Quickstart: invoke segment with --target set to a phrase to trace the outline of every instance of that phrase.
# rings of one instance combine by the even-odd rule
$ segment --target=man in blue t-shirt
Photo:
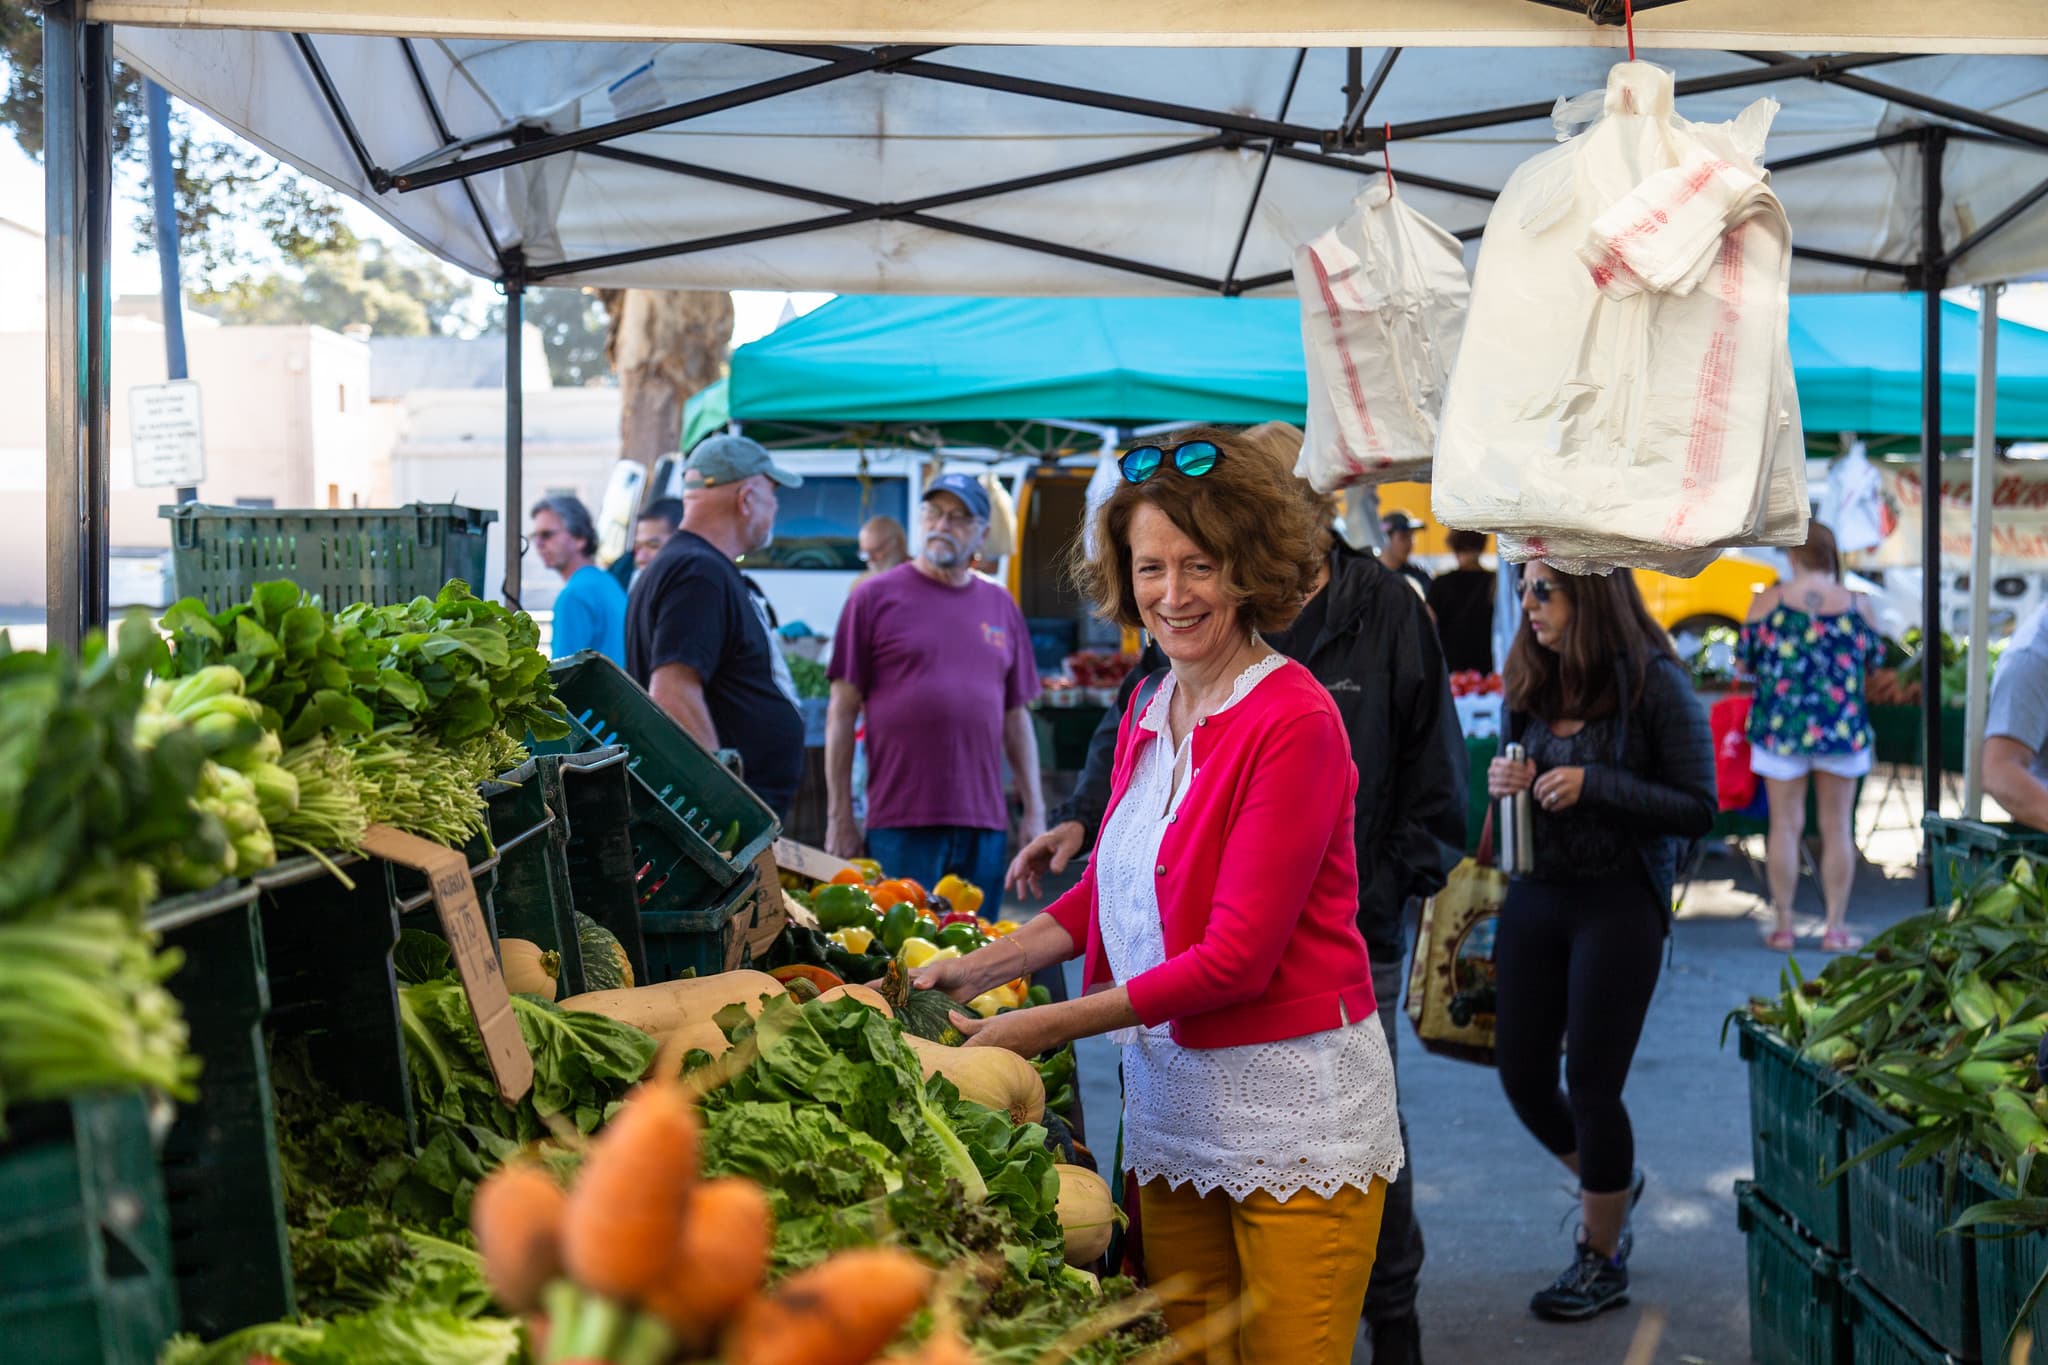
[[[550,653],[558,659],[584,650],[597,650],[624,666],[627,594],[617,581],[594,563],[597,539],[590,513],[581,500],[569,495],[550,495],[532,507],[530,539],[546,567],[561,574],[565,581],[554,602]]]
[[[731,747],[740,753],[745,783],[786,822],[804,765],[804,726],[790,672],[769,627],[766,604],[752,591],[733,560],[766,548],[772,539],[777,508],[776,487],[800,487],[801,478],[775,464],[765,449],[745,436],[717,435],[700,442],[684,467],[682,524],[637,577],[630,593],[625,669],[680,726],[708,750]]]

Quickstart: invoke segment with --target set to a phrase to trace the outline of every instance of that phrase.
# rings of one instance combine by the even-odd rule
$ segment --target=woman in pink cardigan
[[[1029,1057],[1085,1035],[1109,1033],[1123,1045],[1125,1163],[1138,1179],[1145,1266],[1175,1334],[1187,1342],[1223,1327],[1217,1359],[1313,1365],[1348,1361],[1372,1265],[1384,1192],[1403,1164],[1391,1061],[1376,1014],[1366,947],[1355,923],[1359,887],[1352,834],[1356,774],[1342,720],[1324,687],[1260,638],[1289,628],[1322,572],[1313,513],[1280,455],[1223,430],[1199,429],[1122,455],[1123,481],[1095,517],[1092,556],[1076,548],[1076,579],[1104,616],[1152,633],[1172,666],[1137,689],[1119,732],[1110,802],[1093,859],[1080,884],[1012,936],[919,974],[916,983],[961,997],[1085,952],[1087,995],[978,1022],[955,1015],[969,1046],[1005,1046]]]

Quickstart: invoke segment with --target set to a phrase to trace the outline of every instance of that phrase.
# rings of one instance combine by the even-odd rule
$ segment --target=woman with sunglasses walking
[[[956,1016],[970,1046],[1000,1045],[1030,1056],[1079,1036],[1110,1032],[1123,1045],[1125,1165],[1140,1183],[1139,1232],[1146,1269],[1173,1331],[1189,1346],[1220,1324],[1228,1334],[1206,1357],[1255,1365],[1343,1365],[1349,1358],[1371,1272],[1385,1191],[1403,1164],[1391,1060],[1375,1007],[1369,956],[1356,923],[1360,889],[1352,830],[1357,776],[1340,712],[1316,677],[1259,638],[1294,621],[1321,568],[1316,518],[1272,444],[1198,428],[1171,445],[1139,446],[1120,460],[1123,481],[1096,514],[1092,556],[1076,551],[1076,580],[1106,618],[1151,632],[1170,666],[1135,690],[1118,735],[1111,794],[1094,857],[1080,883],[1017,933],[915,978],[959,997],[1086,951],[1086,996],[975,1022]]]
[[[1572,577],[1533,563],[1523,573],[1523,619],[1504,671],[1507,714],[1503,738],[1524,746],[1524,760],[1494,759],[1488,789],[1496,797],[1533,793],[1533,869],[1512,879],[1497,930],[1496,1060],[1503,1089],[1524,1126],[1579,1179],[1581,1222],[1570,1266],[1530,1302],[1537,1316],[1560,1320],[1586,1319],[1628,1300],[1629,1215],[1644,1190],[1622,1092],[1659,971],[1681,846],[1710,829],[1716,811],[1712,743],[1705,717],[1667,636],[1648,614],[1630,573]],[[1561,1049],[1566,1090],[1558,1089]]]

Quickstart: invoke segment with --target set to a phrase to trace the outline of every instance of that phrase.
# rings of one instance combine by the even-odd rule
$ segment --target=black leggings
[[[1504,1091],[1525,1127],[1554,1155],[1578,1154],[1581,1189],[1596,1194],[1628,1190],[1634,1167],[1633,1133],[1621,1095],[1661,965],[1666,923],[1643,875],[1557,884],[1519,878],[1511,884],[1496,932],[1497,1008],[1496,1062]],[[1567,1095],[1559,1090],[1559,1051],[1562,1044]]]

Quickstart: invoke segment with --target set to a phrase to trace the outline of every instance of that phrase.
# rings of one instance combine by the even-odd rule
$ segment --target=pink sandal
[[[1822,935],[1821,946],[1824,952],[1844,952],[1853,951],[1863,946],[1864,940],[1862,936],[1845,930],[1828,930]]]
[[[1766,933],[1763,940],[1768,949],[1779,952],[1789,952],[1794,949],[1796,941],[1793,931],[1786,929],[1778,929]]]

